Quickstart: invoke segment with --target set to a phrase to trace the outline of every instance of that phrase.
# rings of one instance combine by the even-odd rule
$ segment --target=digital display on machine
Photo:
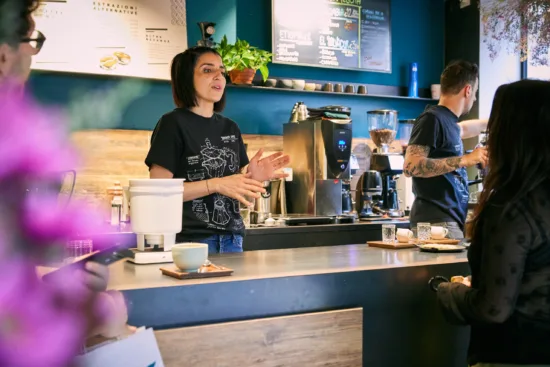
[[[351,147],[351,130],[347,129],[335,129],[334,132],[333,144],[335,144],[335,147],[341,154],[348,151]],[[348,161],[350,157],[346,157],[345,160]],[[346,154],[343,155],[346,156]],[[338,158],[341,159],[341,157]]]

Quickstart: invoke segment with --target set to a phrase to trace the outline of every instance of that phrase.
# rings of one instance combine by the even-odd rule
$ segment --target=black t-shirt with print
[[[239,128],[235,122],[219,114],[215,114],[210,118],[203,117],[183,108],[177,108],[161,117],[152,135],[150,149],[145,161],[148,167],[156,164],[168,170],[174,174],[174,178],[183,178],[187,183],[228,176],[239,173],[241,168],[249,163],[245,148]],[[238,201],[219,194],[214,194],[183,203],[183,230],[177,237],[177,242],[202,239],[215,234],[244,234],[244,225],[240,212]]]
[[[467,180],[467,173],[465,168],[460,168],[443,175],[427,178],[413,177],[413,191],[415,198],[410,215],[411,225],[415,226],[418,222],[457,222],[463,230],[466,218],[469,195]],[[462,156],[463,152],[463,145],[458,124],[458,118],[454,113],[444,106],[429,106],[423,114],[418,117],[412,130],[408,146],[415,145],[426,146],[430,148],[428,158],[437,159]]]

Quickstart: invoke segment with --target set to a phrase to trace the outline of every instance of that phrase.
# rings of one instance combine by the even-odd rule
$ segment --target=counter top
[[[155,288],[188,286],[203,284],[229,282],[299,276],[352,272],[421,266],[450,264],[467,262],[466,252],[441,254],[421,252],[417,249],[389,250],[368,247],[367,245],[345,245],[339,246],[253,251],[241,253],[215,254],[209,257],[214,264],[226,266],[234,270],[233,276],[187,280],[178,280],[162,274],[159,269],[162,266],[168,267],[174,265],[170,264],[136,265],[129,263],[119,263],[112,266],[110,288],[123,291]]]

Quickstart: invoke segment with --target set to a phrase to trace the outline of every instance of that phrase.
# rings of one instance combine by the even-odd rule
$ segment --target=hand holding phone
[[[54,280],[62,281],[63,277],[71,275],[78,271],[84,271],[86,274],[85,281],[87,286],[94,291],[105,291],[108,281],[108,266],[117,262],[134,256],[133,252],[129,249],[133,244],[118,244],[114,246],[79,258],[73,263],[63,266],[58,269],[44,275],[42,278],[46,282]]]

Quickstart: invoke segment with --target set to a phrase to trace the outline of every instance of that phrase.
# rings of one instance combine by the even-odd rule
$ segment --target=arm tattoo
[[[405,175],[413,177],[421,177],[425,178],[439,176],[460,168],[461,157],[454,157],[438,159],[433,159],[427,158],[430,149],[428,146],[412,145],[407,147],[404,169],[403,170]]]

